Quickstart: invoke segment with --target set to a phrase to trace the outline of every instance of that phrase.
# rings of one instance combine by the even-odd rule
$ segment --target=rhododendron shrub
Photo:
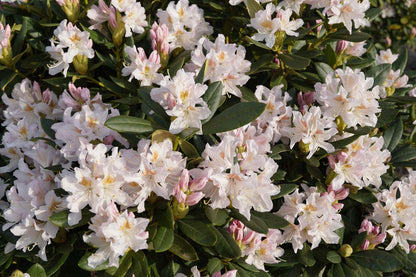
[[[415,222],[416,154],[416,73],[406,70],[407,52],[387,47],[371,33],[371,22],[380,13],[386,17],[394,11],[388,7],[378,9],[375,1],[336,0],[152,1],[121,0],[117,1],[38,0],[10,1],[1,3],[0,34],[1,141],[0,146],[0,271],[3,276],[276,276],[378,276],[384,273],[402,275],[416,273],[416,226]],[[411,10],[415,1],[406,1]]]

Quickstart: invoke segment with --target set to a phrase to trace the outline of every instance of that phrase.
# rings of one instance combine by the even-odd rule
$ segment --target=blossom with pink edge
[[[9,25],[7,24],[5,27],[0,21],[0,57],[1,57],[3,49],[9,47],[10,41],[11,29]]]
[[[362,221],[360,229],[359,228],[358,233],[366,232],[368,234],[367,235],[360,247],[363,250],[370,250],[375,248],[378,244],[383,243],[385,239],[387,234],[383,232],[381,234],[379,226],[374,226],[371,221],[370,222],[367,218]]]

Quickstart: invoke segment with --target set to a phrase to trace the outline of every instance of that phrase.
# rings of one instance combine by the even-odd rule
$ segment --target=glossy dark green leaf
[[[209,274],[211,275],[221,270],[224,266],[224,265],[221,260],[215,257],[208,259],[208,263],[206,267]]]
[[[416,149],[408,145],[406,145],[402,146],[396,147],[392,153],[391,163],[394,165],[397,162],[402,162],[411,160],[416,158]]]
[[[353,69],[362,69],[370,66],[374,63],[375,59],[375,58],[371,56],[367,56],[366,58],[358,57],[353,58],[349,60],[348,61],[346,65],[349,67],[351,67]]]
[[[357,252],[353,253],[350,258],[360,265],[375,271],[389,272],[393,272],[397,270],[402,267],[401,261],[395,257],[395,255],[385,251],[375,249],[373,250],[369,250]]]
[[[199,71],[198,75],[195,78],[195,83],[203,84],[204,82],[204,80],[207,68],[208,68],[208,64],[206,59],[204,63],[202,66]]]
[[[337,55],[331,45],[328,44],[325,49],[324,52],[328,65],[332,67],[333,68],[336,63],[337,57]]]
[[[366,17],[369,18],[367,19],[371,21],[373,20],[377,17],[382,13],[382,9],[378,8],[371,7],[371,8],[366,11]]]
[[[29,21],[30,21],[34,20],[29,17],[23,16],[22,17],[22,25],[19,32],[18,32],[16,37],[14,41],[13,47],[12,48],[14,57],[16,55],[17,55],[23,50],[24,44],[25,39],[27,34]]]
[[[123,115],[122,115],[110,118],[106,121],[104,125],[109,128],[118,132],[125,133],[137,134],[148,133],[153,131],[153,128],[151,122],[147,120],[141,118]]]
[[[247,8],[248,13],[251,18],[254,18],[257,11],[263,10],[262,6],[257,2],[254,0],[248,0],[244,2]]]
[[[45,267],[45,271],[48,277],[49,276],[50,276],[56,272],[60,269],[62,265],[64,265],[68,258],[70,254],[70,252],[67,253],[59,255],[56,255],[52,260],[48,260],[48,264]]]
[[[134,252],[133,251],[129,251],[124,254],[124,256],[120,259],[119,264],[119,266],[117,267],[112,267],[106,270],[106,272],[111,274],[111,276],[118,277],[122,277],[126,276],[126,275],[133,263],[132,258]]]
[[[214,247],[215,247],[216,251],[223,257],[230,258],[237,258],[241,256],[241,250],[240,248],[234,239],[225,229],[221,228],[215,228],[216,235],[217,237],[217,241]]]
[[[333,74],[334,71],[328,64],[320,62],[316,62],[318,63],[315,63],[315,67],[318,74],[322,82],[325,82],[327,77],[329,74]]]
[[[215,233],[215,231],[209,226],[200,221],[183,219],[177,222],[182,232],[188,237],[197,243],[204,246],[212,246],[216,243],[217,239]]]
[[[373,193],[367,190],[363,189],[362,189],[355,193],[350,193],[348,197],[357,201],[363,204],[369,204],[377,202],[377,198],[373,195]]]
[[[49,78],[41,80],[47,83],[56,87],[66,88],[68,84],[71,80],[70,78],[61,77],[57,77],[53,78]]]
[[[154,214],[154,221],[158,223],[159,226],[164,226],[173,229],[174,223],[174,219],[172,210],[170,206],[168,205],[167,207],[163,207],[163,209],[155,209]]]
[[[258,47],[268,50],[272,49],[265,44],[261,42],[259,42],[255,40],[250,37],[246,36],[245,39],[247,41],[257,46]]]
[[[76,225],[70,226],[68,223],[68,218],[69,210],[62,211],[55,214],[49,217],[49,221],[53,224],[59,227],[66,228],[74,228],[82,226],[87,224],[88,222],[94,214],[90,212],[86,207],[82,211],[82,217],[79,223],[75,224]]]
[[[46,273],[44,269],[40,264],[37,263],[33,265],[27,270],[27,272],[30,276],[43,277],[47,277]]]
[[[326,259],[332,263],[337,264],[337,263],[341,263],[342,259],[340,255],[335,251],[331,250],[332,251],[328,251],[328,253],[326,255]]]
[[[405,104],[416,104],[416,97],[408,96],[398,96],[392,95],[394,96],[387,97],[385,100],[385,101],[398,103]]]
[[[245,125],[253,121],[262,114],[264,110],[266,105],[262,103],[254,102],[241,102],[243,103],[238,103],[228,108],[221,113],[214,117],[209,121],[205,123],[202,127],[204,134],[212,134],[224,132],[236,129]]]
[[[363,232],[356,234],[353,238],[350,244],[353,249],[359,248],[362,243],[363,243],[367,236],[367,232]]]
[[[268,232],[268,227],[266,223],[259,217],[258,216],[254,216],[252,212],[251,215],[250,220],[249,220],[243,215],[239,213],[237,209],[232,208],[231,211],[230,215],[234,218],[242,222],[246,226],[252,230],[258,232],[258,233],[267,234]]]
[[[174,232],[172,228],[169,228],[158,224],[156,234],[152,242],[153,242],[153,246],[156,252],[163,252],[170,249],[172,247],[174,240]]]
[[[381,64],[373,67],[368,71],[365,74],[367,78],[370,77],[374,78],[374,82],[373,86],[379,85],[383,85],[391,69],[391,64]]]
[[[114,48],[114,44],[111,42],[101,33],[91,29],[81,24],[80,24],[83,30],[88,32],[90,36],[90,37],[94,43],[104,45],[109,49],[110,49]]]
[[[220,80],[209,85],[208,88],[202,98],[207,104],[211,112],[210,116],[206,119],[205,119],[201,122],[204,123],[210,120],[220,105],[222,101],[222,82],[221,84]]]
[[[339,149],[344,147],[352,143],[361,136],[357,134],[341,140],[332,142],[330,143],[337,149]]]
[[[399,112],[400,111],[396,108],[391,106],[387,106],[387,104],[394,104],[392,103],[380,103],[381,105],[382,110],[379,116],[377,121],[376,128],[379,128],[385,126],[394,120]]]
[[[333,271],[333,277],[348,277],[346,276],[345,275],[341,264],[334,264],[332,268],[333,269],[332,273]]]
[[[40,121],[43,130],[51,139],[55,139],[55,131],[50,127],[57,122],[53,121],[55,120],[45,118],[41,118]]]
[[[269,212],[264,212],[252,211],[251,213],[252,217],[256,217],[260,219],[266,224],[268,228],[273,229],[280,229],[285,227],[289,225],[289,222],[282,217],[276,214]]]
[[[313,253],[310,248],[310,246],[306,243],[304,243],[302,249],[298,251],[297,255],[299,262],[306,266],[310,267],[314,265],[316,262],[315,257],[314,259]]]
[[[181,69],[186,62],[190,59],[190,55],[191,51],[187,50],[182,52],[173,58],[173,59],[169,64],[169,71],[168,71],[171,78],[172,78],[176,75],[177,71]]]
[[[166,113],[162,106],[152,100],[150,96],[150,92],[152,89],[152,87],[146,87],[142,86],[138,91],[141,98],[143,102],[157,114],[163,118],[163,119],[168,121],[169,122],[170,122],[170,118]]]
[[[205,206],[204,209],[205,214],[210,221],[215,225],[221,226],[227,223],[229,218],[229,215],[227,211],[223,209],[214,209],[208,206]]]
[[[247,74],[248,75],[266,71],[270,71],[270,69],[277,66],[273,61],[275,57],[274,55],[270,53],[271,54],[266,54],[262,55],[251,65],[250,70]]]
[[[293,54],[279,54],[279,58],[284,64],[290,68],[297,70],[305,69],[310,64],[311,60],[308,58]]]
[[[383,147],[388,149],[390,152],[393,151],[400,141],[403,133],[403,122],[399,119],[394,122],[385,130],[383,136],[384,140],[384,144]]]
[[[179,144],[180,149],[188,159],[192,159],[199,158],[200,156],[196,148],[189,142],[185,140],[181,140],[180,139]]]
[[[186,240],[177,234],[175,234],[174,237],[174,241],[172,245],[169,249],[169,251],[186,261],[194,261],[198,260],[198,256],[193,246]]]
[[[279,184],[280,188],[280,190],[279,194],[272,196],[272,199],[275,199],[280,198],[286,195],[291,193],[297,189],[298,187],[298,185],[296,184],[292,184],[289,183],[285,184]]]
[[[149,265],[148,264],[146,256],[142,251],[138,251],[140,252],[133,253],[133,260],[132,273],[136,275],[134,276],[141,276],[146,277],[150,275]]]
[[[361,277],[358,272],[358,270],[352,268],[346,264],[342,263],[341,266],[342,264],[342,269],[345,277]]]
[[[396,70],[400,70],[400,72],[402,75],[404,71],[408,61],[408,53],[407,48],[403,48],[402,52],[401,52],[396,60],[397,61],[394,61],[392,65],[392,69],[396,71]]]
[[[242,98],[247,101],[250,102],[259,102],[255,95],[251,90],[246,87],[239,87],[242,94]]]
[[[344,29],[341,29],[330,35],[327,37],[330,38],[340,40],[344,40],[354,42],[359,42],[369,40],[367,39],[371,38],[371,35],[367,33],[358,31],[354,31],[350,34],[348,30]]]

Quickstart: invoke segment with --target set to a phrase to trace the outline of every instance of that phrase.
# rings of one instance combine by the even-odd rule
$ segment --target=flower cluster
[[[414,222],[415,214],[415,196],[416,172],[413,170],[409,170],[409,174],[398,181],[393,182],[389,189],[384,189],[375,195],[379,201],[373,204],[374,212],[369,218],[380,224],[382,232],[386,232],[392,238],[386,249],[387,250],[393,249],[397,244],[407,252],[408,254],[410,250],[409,241],[413,241],[416,240],[416,226]]]
[[[280,245],[284,240],[281,231],[277,229],[269,229],[268,234],[261,234],[251,230],[238,220],[233,220],[230,224],[227,230],[233,237],[241,248],[242,253],[242,257],[245,257],[245,261],[249,264],[253,264],[257,268],[261,270],[265,270],[264,263],[271,264],[279,263],[278,258],[282,256],[284,252]]]
[[[337,199],[335,192],[325,193],[318,193],[316,187],[309,187],[302,185],[304,192],[299,192],[299,189],[289,195],[284,196],[284,203],[277,213],[285,218],[291,224],[287,227],[283,228],[283,240],[291,243],[295,252],[303,248],[303,243],[307,241],[312,244],[311,249],[316,248],[322,240],[330,244],[334,244],[338,243],[340,238],[336,231],[344,226],[341,219],[339,212],[341,206],[333,205]]]
[[[391,154],[387,149],[382,150],[384,141],[382,137],[370,137],[367,135],[361,136],[355,141],[347,146],[347,150],[340,152],[335,155],[328,156],[329,164],[331,168],[336,175],[332,180],[332,184],[335,190],[341,188],[344,183],[348,183],[360,189],[369,186],[374,186],[379,188],[382,182],[381,176],[387,171],[388,167],[385,163]]]

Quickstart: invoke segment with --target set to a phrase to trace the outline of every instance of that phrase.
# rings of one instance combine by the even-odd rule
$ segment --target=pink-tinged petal
[[[189,188],[192,191],[199,191],[203,189],[208,181],[208,178],[204,177],[196,180],[191,181]]]
[[[332,155],[330,155],[326,158],[328,158],[329,164],[332,169],[336,168],[335,167],[336,162],[335,161],[335,157]],[[332,187],[332,184],[331,185]]]
[[[332,204],[332,205],[335,209],[340,210],[343,208],[344,204],[340,203],[336,203]]]
[[[203,197],[204,199],[205,194],[201,192],[195,192],[188,196],[185,203],[190,206],[197,204]]]
[[[180,191],[176,193],[175,196],[176,200],[180,203],[185,203],[187,196],[183,191]]]
[[[155,63],[159,64],[160,62],[160,57],[157,51],[155,49],[150,55],[148,60],[154,63]]]
[[[237,273],[237,270],[231,270],[229,271],[228,271],[221,276],[222,277],[235,277]]]
[[[362,244],[361,244],[360,248],[363,250],[367,250],[370,244],[369,240],[367,239],[366,238]]]
[[[342,52],[347,48],[349,43],[348,42],[344,40],[340,40],[339,42],[338,40],[336,47],[336,51],[335,49],[336,54],[340,54]]]
[[[384,241],[386,237],[386,233],[382,233],[376,236],[372,239],[371,243],[376,245],[384,242]]]

